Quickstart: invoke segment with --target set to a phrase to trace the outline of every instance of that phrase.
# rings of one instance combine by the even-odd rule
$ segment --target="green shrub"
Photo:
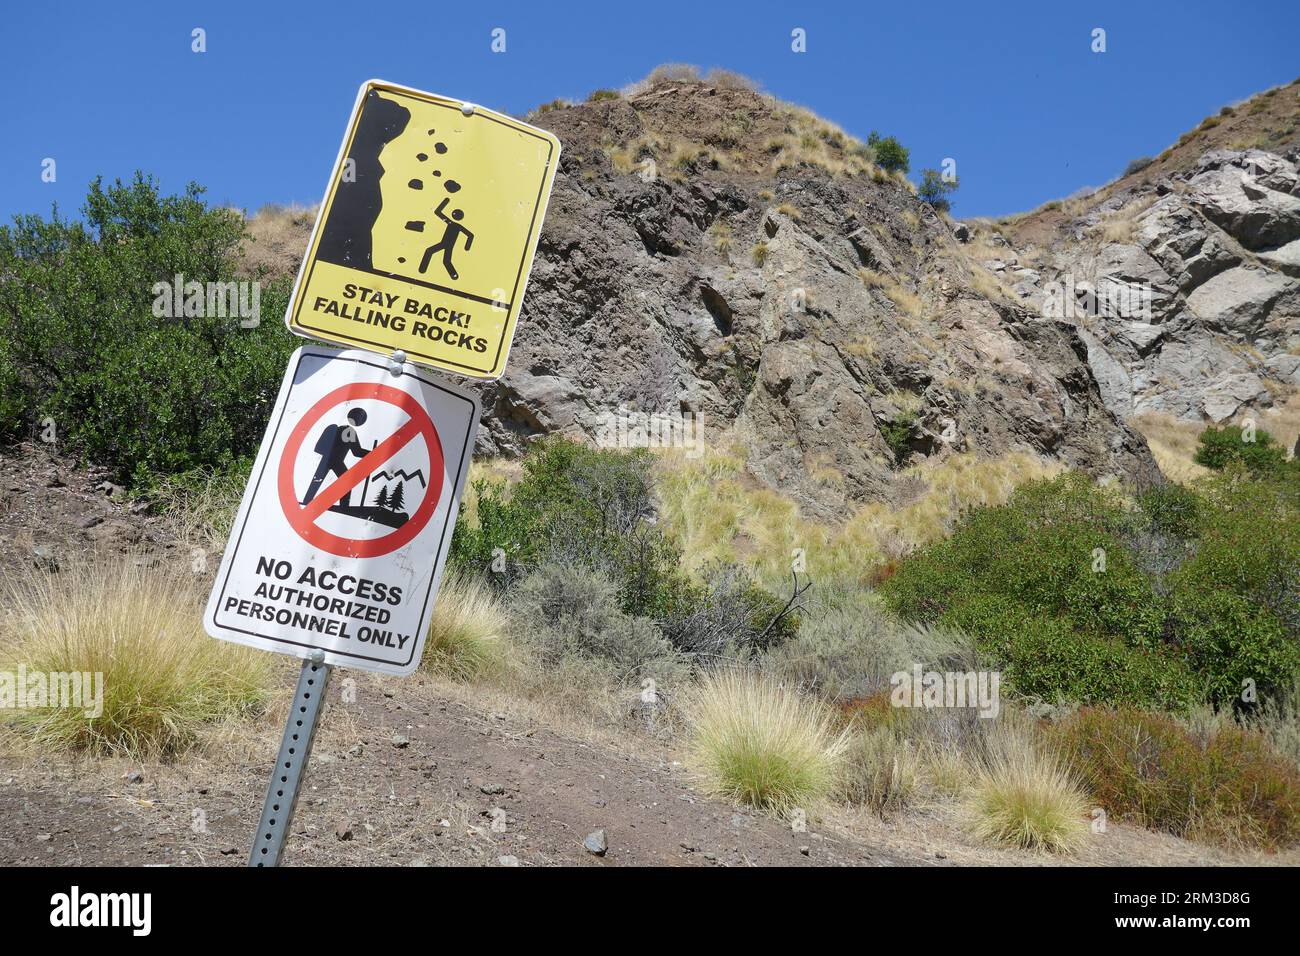
[[[897,419],[885,422],[880,425],[880,434],[893,453],[896,464],[901,464],[907,456],[911,450],[910,441],[912,429],[918,420],[917,414],[901,414]]]
[[[1059,698],[1082,703],[1130,703],[1143,706],[1183,709],[1200,697],[1200,682],[1177,656],[1163,649],[1131,647],[1118,638],[1076,631],[1064,620],[1028,613],[1023,605],[1005,598],[989,595],[969,601],[940,618],[943,625],[971,635],[985,664],[1000,668],[1007,683],[1022,694],[1051,702]]]
[[[1201,512],[1195,552],[1170,578],[1171,631],[1187,659],[1211,681],[1211,699],[1222,704],[1239,700],[1245,681],[1252,680],[1259,695],[1270,695],[1290,687],[1300,669],[1300,647],[1297,643],[1297,630],[1300,626],[1300,511],[1293,492],[1284,484],[1249,480],[1231,466],[1224,478],[1208,485]]]
[[[1271,479],[1252,479],[1237,461],[1220,478],[1192,491],[1165,486],[1138,495],[1135,508],[1077,474],[1021,487],[1005,506],[974,512],[950,538],[906,559],[880,589],[888,605],[908,619],[942,623],[971,633],[982,653],[998,659],[1016,690],[1050,699],[1060,694],[1077,701],[1181,708],[1202,694],[1217,705],[1239,701],[1246,680],[1262,695],[1290,685],[1300,667],[1300,496],[1292,483]]]
[[[507,494],[504,485],[479,482],[478,525],[459,524],[452,542],[452,559],[481,572],[491,569],[496,548],[505,553],[507,576],[492,579],[505,582],[549,562],[601,570],[618,587],[626,611],[639,615],[667,616],[687,582],[678,569],[678,554],[654,523],[650,454],[642,449],[628,453],[592,448],[554,436],[534,443],[525,459],[523,477]]]
[[[682,670],[684,662],[659,628],[648,618],[629,615],[622,609],[617,585],[601,573],[582,567],[547,564],[530,574],[516,590],[512,610],[517,621],[519,639],[534,652],[540,664],[553,667],[571,659],[593,660],[609,665],[617,679],[638,681],[648,675],[660,680]]]
[[[890,172],[908,173],[910,167],[910,151],[905,147],[893,136],[883,137],[876,131],[872,131],[868,136],[866,143],[874,152],[876,164]]]
[[[209,208],[194,184],[181,196],[161,196],[154,182],[138,173],[130,184],[92,182],[80,221],[24,215],[0,230],[0,335],[7,347],[0,359],[0,401],[35,420],[52,417],[61,443],[137,484],[149,484],[154,476],[203,467],[222,468],[257,449],[294,340],[279,320],[287,298],[287,279],[261,291],[259,306],[263,321],[255,328],[242,328],[235,317],[155,317],[155,283],[232,281],[231,269],[245,232],[241,216],[229,210]]]
[[[763,590],[738,568],[711,568],[704,585],[691,581],[681,569],[681,552],[656,524],[650,454],[643,450],[625,452],[587,447],[555,436],[534,443],[524,461],[524,477],[508,492],[504,485],[478,481],[478,521],[457,523],[450,558],[460,566],[485,575],[502,588],[546,564],[596,571],[612,583],[625,613],[658,621],[678,648],[686,652],[720,654],[745,648],[764,649],[786,640],[799,625],[796,615],[777,616],[786,602]],[[505,555],[505,572],[488,573],[500,564],[493,555]]]
[[[1199,435],[1199,446],[1194,456],[1194,462],[1219,471],[1233,461],[1241,461],[1251,473],[1262,476],[1278,475],[1287,470],[1288,466],[1284,449],[1277,445],[1270,433],[1262,429],[1255,429],[1253,439],[1247,442],[1245,430],[1239,426],[1227,426],[1220,428],[1210,426]]]
[[[951,207],[950,195],[960,187],[958,181],[955,177],[950,180],[945,178],[938,170],[927,168],[922,171],[922,182],[918,189],[919,198],[941,212],[948,212]]]
[[[21,431],[24,420],[26,400],[19,372],[9,354],[9,348],[0,340],[0,441],[10,437]]]
[[[1115,499],[1082,474],[1071,473],[1049,481],[1031,483],[1019,488],[1005,506],[976,510],[949,539],[908,558],[881,588],[888,605],[910,619],[934,621],[950,609],[981,595],[1000,595],[1022,604],[1030,614],[1066,617],[1075,628],[1099,633],[1120,634],[1131,644],[1149,646],[1160,638],[1163,620],[1151,586],[1124,547],[1120,535],[1132,522]],[[1097,570],[1099,557],[1104,558],[1104,570]]]
[[[1099,804],[1113,817],[1182,836],[1222,843],[1276,848],[1289,847],[1300,841],[1300,772],[1270,749],[1264,735],[1229,723],[1200,740],[1171,717],[1128,708],[1116,710],[1088,708],[1066,719],[1053,730],[1076,770],[1083,775]]]
[[[592,92],[588,98],[588,102],[598,102],[619,99],[620,95],[617,91],[609,89],[599,89]]]

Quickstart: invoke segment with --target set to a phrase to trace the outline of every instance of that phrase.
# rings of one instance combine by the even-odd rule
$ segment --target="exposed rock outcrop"
[[[1168,176],[1120,180],[1063,224],[1054,241],[1016,249],[1020,255],[1039,255],[1051,262],[1042,284],[1023,296],[1030,308],[1048,308],[1061,288],[1090,290],[1083,307],[1070,311],[1088,346],[1088,360],[1109,409],[1124,417],[1153,410],[1191,421],[1223,422],[1249,409],[1268,406],[1300,384],[1300,219],[1300,170],[1295,149],[1282,156],[1259,150],[1212,149]]]
[[[483,390],[485,410],[478,451],[516,455],[530,438],[550,431],[595,438],[605,415],[623,410],[696,413],[710,435],[728,429],[745,444],[749,470],[759,480],[796,496],[812,513],[834,519],[854,501],[891,495],[898,464],[960,448],[988,455],[1027,449],[1099,473],[1150,481],[1157,473],[1144,441],[1107,408],[1088,360],[1090,345],[1077,326],[980,289],[954,229],[894,176],[839,168],[830,144],[805,161],[783,166],[764,153],[764,142],[794,135],[813,118],[748,91],[671,84],[632,97],[548,112],[541,120],[561,137],[565,151],[507,374]],[[1162,269],[1144,253],[1122,269],[1154,277]],[[827,145],[845,137],[823,122],[820,134]]]

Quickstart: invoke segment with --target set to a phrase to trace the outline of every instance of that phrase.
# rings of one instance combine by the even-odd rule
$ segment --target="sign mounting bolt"
[[[398,376],[402,376],[404,369],[404,365],[407,357],[405,352],[399,349],[393,352],[389,359],[388,368],[391,375]]]
[[[463,115],[468,116],[473,115],[476,108],[474,104],[466,102],[463,102],[460,108]]]

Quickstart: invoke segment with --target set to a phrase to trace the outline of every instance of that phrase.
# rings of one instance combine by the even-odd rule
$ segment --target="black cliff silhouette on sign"
[[[353,162],[354,179],[345,178],[338,183],[329,215],[324,223],[317,251],[317,259],[352,268],[373,270],[371,233],[382,208],[380,180],[385,171],[379,159],[382,149],[404,131],[411,118],[409,110],[371,89],[364,102],[348,155]]]

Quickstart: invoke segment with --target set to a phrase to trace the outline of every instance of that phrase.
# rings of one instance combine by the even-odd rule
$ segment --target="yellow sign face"
[[[285,317],[295,333],[383,352],[404,351],[410,360],[476,378],[498,378],[504,369],[558,162],[561,145],[553,134],[480,107],[379,81],[363,85]]]

